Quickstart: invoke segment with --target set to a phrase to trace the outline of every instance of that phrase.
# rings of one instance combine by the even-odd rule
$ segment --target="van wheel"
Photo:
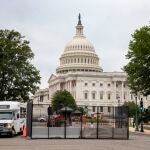
[[[16,135],[15,129],[13,128],[10,134],[11,138],[12,137],[15,135]]]
[[[23,132],[24,128],[25,127],[21,128],[20,129],[19,135],[23,135]]]

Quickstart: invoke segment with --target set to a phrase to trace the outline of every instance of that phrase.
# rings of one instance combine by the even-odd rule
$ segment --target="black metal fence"
[[[49,105],[44,105],[30,104],[30,109],[32,109],[29,114],[28,119],[33,120],[31,121],[26,121],[28,122],[27,127],[27,134],[32,138],[65,138],[70,139],[68,138],[87,139],[128,139],[129,137],[128,115],[128,109],[129,108],[120,106],[121,107],[111,107],[101,106],[83,107],[84,109],[84,114],[83,114],[79,111],[73,111],[67,107],[63,109],[57,111],[52,114],[48,114],[48,109]]]

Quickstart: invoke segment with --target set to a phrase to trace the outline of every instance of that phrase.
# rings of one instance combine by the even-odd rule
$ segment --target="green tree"
[[[136,30],[132,36],[132,39],[129,44],[129,48],[128,53],[126,56],[126,58],[130,60],[128,64],[125,66],[124,67],[124,71],[127,72],[128,76],[127,78],[128,84],[134,94],[140,93],[146,96],[150,94],[150,26],[145,26],[141,28],[137,30]]]
[[[32,58],[33,59],[34,55],[29,45],[29,42],[23,38],[20,33],[13,30],[0,30],[0,101],[6,100],[19,101],[27,101],[29,100],[29,96],[30,94],[35,92],[38,88],[38,86],[37,86],[40,82],[40,77],[39,72],[31,63]]]
[[[136,114],[136,110],[137,108],[137,112],[138,116],[140,112],[139,109],[139,108],[133,101],[131,102],[132,101],[127,102],[125,101],[123,105],[124,106],[128,106],[129,110],[129,117],[134,117]]]
[[[86,113],[85,109],[82,107],[77,107],[77,111],[78,109],[81,113],[81,114],[85,115]]]
[[[65,90],[63,91],[59,90],[61,91],[56,91],[53,96],[52,99],[52,107],[54,111],[58,111],[59,110],[63,107],[69,107],[75,110],[77,108],[75,100],[71,94],[71,93]]]

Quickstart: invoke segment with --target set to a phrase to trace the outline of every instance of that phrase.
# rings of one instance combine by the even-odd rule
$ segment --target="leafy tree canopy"
[[[132,39],[129,44],[129,48],[128,53],[125,57],[131,61],[125,66],[124,67],[124,71],[126,71],[128,75],[127,81],[128,79],[128,84],[134,94],[140,93],[144,95],[145,96],[150,95],[150,26],[145,26],[141,28],[137,30],[136,30],[132,36]]]
[[[134,117],[136,114],[136,108],[137,110],[138,115],[140,112],[139,108],[133,101],[131,102],[132,101],[127,102],[125,101],[123,105],[124,106],[128,106],[129,108],[129,117]]]
[[[30,94],[35,92],[38,88],[38,86],[37,86],[40,82],[40,77],[39,72],[31,63],[32,58],[33,59],[34,55],[29,45],[29,42],[25,40],[23,36],[22,37],[20,33],[13,30],[0,30],[0,101],[6,100],[19,101],[27,101],[29,100],[29,96]]]
[[[61,91],[56,91],[53,96],[52,99],[52,107],[54,111],[58,111],[59,110],[63,107],[69,107],[73,109],[76,109],[77,108],[75,100],[71,94],[71,93],[65,90],[63,91],[59,90]]]

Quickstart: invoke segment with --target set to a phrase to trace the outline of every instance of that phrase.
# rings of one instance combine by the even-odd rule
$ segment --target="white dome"
[[[86,51],[95,52],[94,47],[91,42],[84,37],[79,37],[81,36],[76,37],[76,35],[66,46],[64,52],[73,51],[81,50],[82,51]]]
[[[95,72],[101,72],[103,71],[101,67],[99,65],[99,58],[95,52],[94,47],[90,41],[86,39],[86,38],[83,33],[83,26],[82,26],[80,18],[79,17],[78,25],[77,23],[76,30],[76,34],[71,41],[67,43],[65,47],[64,52],[61,56],[60,59],[60,65],[56,70],[57,73],[66,73],[72,71],[78,71]]]

